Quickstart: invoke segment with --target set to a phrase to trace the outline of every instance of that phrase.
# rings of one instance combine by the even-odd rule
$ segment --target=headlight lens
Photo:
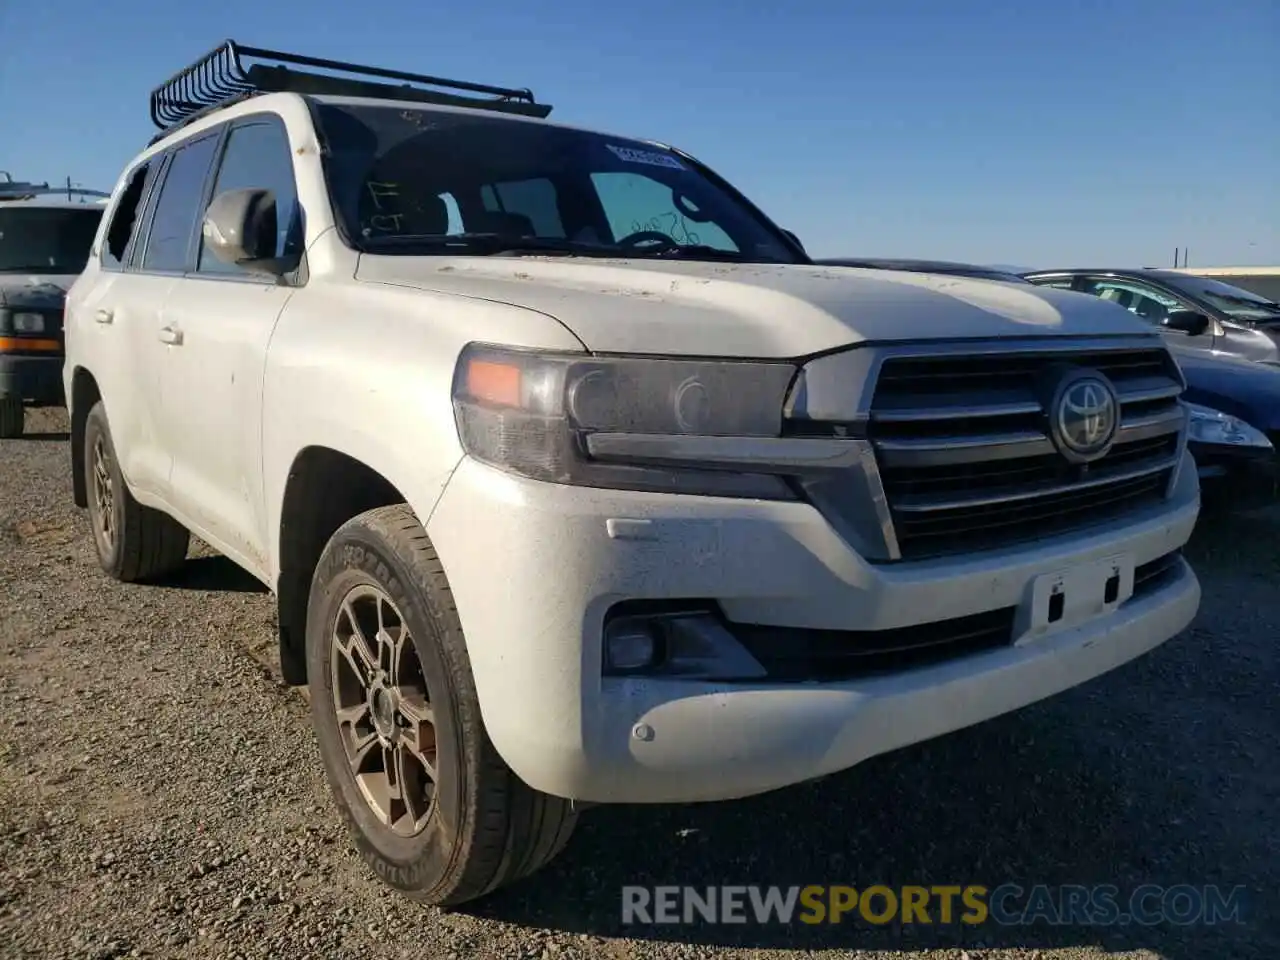
[[[783,499],[795,496],[779,473],[793,472],[761,449],[777,453],[769,438],[802,456],[803,438],[781,440],[783,407],[797,367],[788,363],[611,357],[537,353],[473,344],[464,349],[456,369],[453,392],[456,419],[463,447],[476,459],[533,479],[598,487]]]
[[[1209,444],[1251,447],[1266,449],[1272,448],[1272,444],[1265,434],[1237,417],[1209,408],[1193,404],[1187,404],[1189,412],[1189,437],[1192,441]]]
[[[13,314],[11,319],[12,329],[14,333],[36,334],[45,332],[45,319],[41,314],[32,312],[18,312]]]

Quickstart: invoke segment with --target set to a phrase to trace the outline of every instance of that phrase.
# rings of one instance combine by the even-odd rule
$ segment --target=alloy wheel
[[[333,624],[330,659],[334,711],[350,770],[366,803],[380,822],[402,837],[414,837],[426,827],[434,806],[437,771],[436,730],[423,672],[410,631],[398,608],[382,589],[365,583],[347,593]]]

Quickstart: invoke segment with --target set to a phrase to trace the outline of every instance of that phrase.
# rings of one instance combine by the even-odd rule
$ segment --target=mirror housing
[[[1192,336],[1202,335],[1211,325],[1210,318],[1200,313],[1190,310],[1171,310],[1163,320],[1162,324],[1165,328]]]
[[[202,223],[202,234],[206,248],[221,261],[241,267],[251,272],[279,276],[289,269],[275,253],[278,234],[277,207],[273,193],[269,190],[248,188],[222,192],[207,207]]]
[[[789,230],[780,228],[782,233],[796,245],[802,252],[806,252],[804,246],[796,234]]]

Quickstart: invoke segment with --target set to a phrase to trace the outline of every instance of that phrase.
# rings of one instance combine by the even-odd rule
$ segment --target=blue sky
[[[361,3],[320,0],[233,0],[188,6],[179,0],[3,0],[0,7],[0,164],[18,179],[73,179],[105,190],[151,134],[146,95],[153,86],[228,36],[249,44],[534,89],[562,122],[672,142],[715,167],[804,240],[814,255],[919,256],[1034,265],[1170,265],[1175,245],[1189,248],[1191,265],[1280,264],[1280,4],[1274,0],[1063,0],[792,0],[664,0],[619,4],[583,0]]]

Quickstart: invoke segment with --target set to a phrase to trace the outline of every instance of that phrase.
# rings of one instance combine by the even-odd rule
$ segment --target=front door
[[[276,279],[221,261],[205,249],[197,229],[194,270],[172,290],[164,306],[164,324],[173,339],[162,382],[162,431],[173,458],[169,484],[175,509],[210,543],[251,570],[265,575],[269,556],[262,483],[262,394],[265,357],[275,324],[295,288]],[[276,117],[255,117],[230,125],[213,183],[202,204],[200,220],[209,199],[230,189],[261,188],[274,192],[280,228],[276,254],[283,257],[297,248],[301,234],[291,151],[284,126]]]

